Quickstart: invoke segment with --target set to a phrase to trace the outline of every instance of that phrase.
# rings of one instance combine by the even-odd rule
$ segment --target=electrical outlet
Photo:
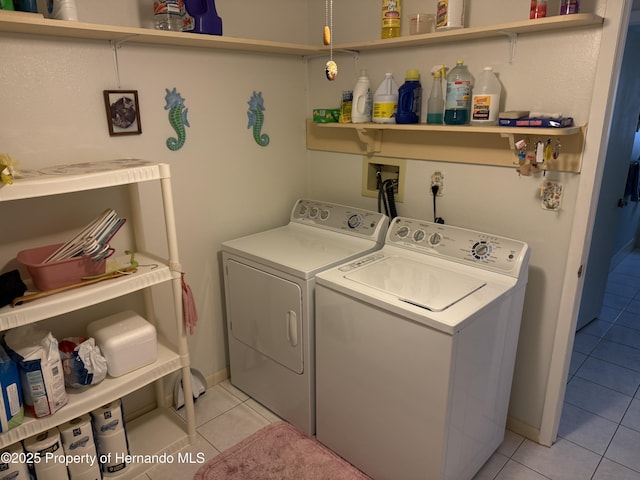
[[[440,197],[444,195],[444,173],[440,171],[434,171],[431,176],[431,186],[432,188],[436,184],[439,188],[437,194]]]

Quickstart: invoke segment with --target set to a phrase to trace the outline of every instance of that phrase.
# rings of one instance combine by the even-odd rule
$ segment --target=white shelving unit
[[[131,159],[70,165],[41,171],[15,180],[13,184],[0,187],[0,202],[18,202],[31,198],[128,185],[132,207],[132,221],[135,233],[141,231],[138,183],[154,181],[159,182],[162,199],[169,257],[164,260],[146,252],[136,252],[136,260],[142,265],[135,273],[70,290],[17,305],[0,308],[0,330],[6,330],[86,308],[137,291],[144,292],[148,321],[154,321],[149,288],[165,282],[171,282],[174,309],[172,313],[178,337],[171,342],[158,336],[158,358],[154,363],[117,378],[108,377],[97,385],[78,390],[68,389],[68,403],[53,415],[36,419],[25,414],[25,420],[20,426],[0,434],[0,448],[4,447],[63,423],[155,382],[158,408],[128,423],[126,428],[133,454],[172,453],[194,442],[196,437],[194,407],[191,395],[185,395],[185,421],[166,405],[162,382],[164,376],[182,370],[184,392],[191,391],[190,359],[182,312],[181,268],[179,263],[169,165]],[[133,465],[119,477],[128,479],[133,472],[148,468],[152,465]],[[128,264],[129,256],[123,256],[121,263]],[[138,248],[145,248],[138,241]]]

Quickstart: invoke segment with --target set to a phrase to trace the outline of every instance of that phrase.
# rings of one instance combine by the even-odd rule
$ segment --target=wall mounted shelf
[[[103,40],[118,43],[130,42],[140,44],[167,45],[217,50],[307,56],[328,51],[328,47],[317,45],[308,45],[219,36],[163,31],[144,28],[96,24],[49,19],[38,14],[0,10],[0,32],[14,33],[89,40]],[[334,45],[335,50],[365,51],[435,45],[439,44],[505,36],[512,39],[519,34],[570,29],[601,25],[603,18],[593,14],[585,13],[572,15],[556,16],[535,20],[525,20],[489,26],[476,27],[380,40],[356,42]]]
[[[373,50],[377,51],[385,49],[413,47],[433,45],[444,43],[461,42],[473,40],[504,37],[511,38],[516,35],[557,30],[563,30],[603,25],[603,18],[594,14],[584,13],[571,15],[554,16],[533,20],[525,20],[494,25],[451,30],[379,40],[334,44],[334,49],[352,50],[359,52]],[[329,47],[323,47],[326,51]]]
[[[301,56],[315,54],[320,51],[319,47],[287,43],[237,38],[224,36],[218,36],[166,31],[134,27],[118,26],[59,20],[45,18],[40,14],[29,13],[0,10],[0,32],[5,32],[48,36],[75,39],[110,41],[116,43],[129,43],[201,48],[216,50],[279,54]]]
[[[513,167],[518,164],[513,145],[516,141],[523,139],[530,145],[539,140],[544,141],[549,138],[561,144],[560,155],[547,166],[551,170],[579,173],[581,169],[581,162],[586,126],[579,126],[563,128],[546,128],[458,126],[417,124],[407,125],[366,123],[362,124],[317,123],[307,120],[307,148],[311,150],[422,160],[444,161],[460,163]]]

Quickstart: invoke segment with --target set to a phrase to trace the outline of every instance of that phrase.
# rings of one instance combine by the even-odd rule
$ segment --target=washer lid
[[[485,286],[486,282],[474,277],[435,266],[422,263],[403,257],[392,256],[388,257],[367,267],[359,269],[346,275],[345,278],[376,289],[395,295],[400,300],[434,312],[441,312]]]

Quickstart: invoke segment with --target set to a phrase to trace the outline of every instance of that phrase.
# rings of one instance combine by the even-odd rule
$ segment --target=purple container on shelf
[[[184,31],[195,33],[215,35],[222,35],[222,19],[218,16],[215,5],[215,0],[183,0],[188,16],[192,18],[185,22],[185,27]]]
[[[575,14],[579,13],[579,0],[562,0],[560,10],[560,15]]]

